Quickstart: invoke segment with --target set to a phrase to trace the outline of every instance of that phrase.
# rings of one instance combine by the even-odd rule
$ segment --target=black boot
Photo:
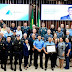
[[[1,63],[1,68],[4,69],[2,64]]]
[[[19,68],[20,70],[21,71],[22,71],[21,67],[21,63]]]
[[[15,67],[14,71],[16,71],[16,65],[15,63]]]
[[[11,70],[13,70],[12,63],[11,65]]]
[[[6,65],[5,63],[4,70],[5,72],[6,70]]]

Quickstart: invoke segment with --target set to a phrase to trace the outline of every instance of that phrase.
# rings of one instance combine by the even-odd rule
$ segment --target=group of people
[[[2,19],[0,22],[0,56],[1,68],[5,70],[3,71],[6,71],[6,68],[8,57],[10,57],[10,62],[11,68],[10,66],[11,70],[17,71],[16,70],[16,66],[18,63],[18,58],[19,60],[19,68],[21,72],[22,70],[21,66],[22,62],[22,59],[24,59],[24,67],[26,71],[28,68],[28,64],[30,68],[31,64],[32,66],[33,55],[34,57],[34,63],[33,63],[35,67],[36,70],[38,67],[38,54],[40,57],[40,68],[42,68],[42,70],[44,66],[43,65],[43,56],[45,53],[45,67],[44,69],[47,70],[48,63],[49,57],[51,61],[51,69],[54,70],[55,66],[57,66],[62,69],[63,69],[63,65],[65,59],[66,63],[66,66],[64,67],[65,69],[69,69],[70,66],[69,65],[70,60],[72,57],[72,48],[71,50],[72,44],[72,24],[70,29],[69,26],[70,25],[66,25],[64,28],[64,24],[61,24],[60,27],[58,27],[57,31],[54,27],[54,24],[51,25],[51,29],[47,29],[45,26],[45,23],[42,23],[42,27],[38,29],[37,30],[35,25],[33,25],[33,29],[30,29],[29,25],[28,27],[26,22],[22,25],[24,26],[18,26],[16,29],[15,24],[16,23],[12,23],[11,26],[12,27],[7,27],[7,26],[3,21]],[[54,53],[49,52],[51,53],[49,53],[47,52],[46,47],[48,45],[55,45],[56,47],[56,52]],[[57,58],[59,58],[59,66],[57,63]],[[14,64],[15,66],[13,70],[13,59],[14,60]]]

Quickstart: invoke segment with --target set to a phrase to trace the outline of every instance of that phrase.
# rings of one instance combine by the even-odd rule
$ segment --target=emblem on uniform
[[[68,45],[67,43],[66,48]]]
[[[18,43],[21,44],[21,42]]]
[[[4,47],[4,44],[3,45]]]
[[[46,29],[45,30],[46,32]]]

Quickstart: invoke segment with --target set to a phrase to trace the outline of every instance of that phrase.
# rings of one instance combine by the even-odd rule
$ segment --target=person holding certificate
[[[63,65],[65,57],[65,43],[64,43],[62,38],[60,38],[60,42],[58,44],[58,50],[59,62],[60,66],[58,66],[62,69],[63,69]]]
[[[54,70],[54,63],[55,65],[54,58],[54,54],[52,53],[48,53],[46,50],[47,45],[51,45],[50,46],[50,48],[52,48],[51,46],[56,44],[53,42],[52,43],[52,39],[53,38],[49,37],[47,42],[45,43],[43,47],[45,54],[45,70],[47,70],[47,65],[49,57],[50,57],[51,61],[51,69]],[[52,49],[49,49],[51,50],[52,50]]]
[[[37,64],[38,59],[38,55],[40,55],[40,66],[43,70],[43,60],[42,62],[43,58],[42,60],[43,54],[43,48],[44,42],[45,41],[41,40],[41,35],[38,35],[38,39],[34,41],[33,45],[35,50],[34,51],[34,55],[35,53],[34,57],[35,67],[36,70],[38,67],[38,62]]]

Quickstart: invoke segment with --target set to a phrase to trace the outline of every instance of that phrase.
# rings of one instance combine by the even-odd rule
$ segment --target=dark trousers
[[[29,52],[30,60],[30,64],[32,64],[32,59],[33,51],[31,49]]]
[[[40,67],[43,67],[43,51],[39,52],[36,50],[34,50],[34,66],[37,67],[38,67],[38,55],[40,55]]]
[[[11,67],[12,69],[12,63],[13,57],[12,53],[8,53],[7,51],[7,59],[9,55],[10,59],[10,61]]]
[[[24,56],[24,67],[26,67],[28,63],[28,56]]]
[[[22,57],[22,52],[14,52],[15,62],[15,70],[16,68],[17,61],[19,58],[19,63],[20,67],[19,68],[21,69]]]
[[[1,64],[3,65],[4,63],[4,69],[6,69],[7,57],[7,52],[6,51],[2,51],[2,55]]]
[[[55,63],[56,63],[54,54],[45,54],[45,68],[47,68],[48,61],[49,57],[51,61],[51,68],[55,67]]]
[[[66,56],[65,58],[66,60],[66,68],[69,68],[69,57]]]

